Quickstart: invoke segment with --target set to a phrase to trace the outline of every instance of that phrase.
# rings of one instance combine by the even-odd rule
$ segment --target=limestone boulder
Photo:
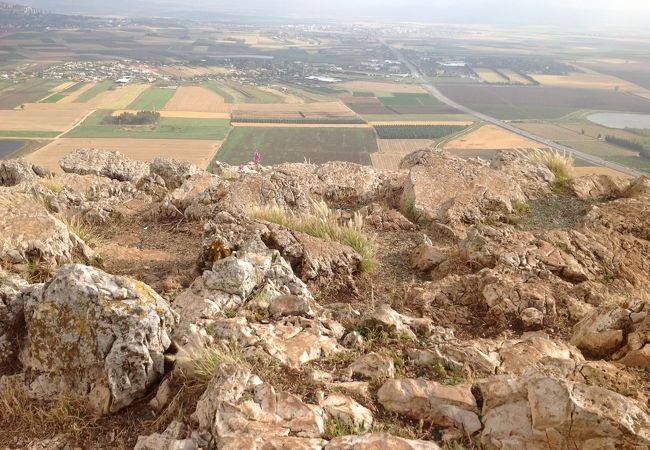
[[[329,417],[336,418],[359,432],[364,432],[372,429],[373,416],[370,410],[358,403],[350,397],[336,393],[332,393],[320,402],[321,405]]]
[[[77,264],[70,264],[59,269],[52,279],[39,288],[31,291],[24,307],[28,345],[21,357],[23,364],[38,375],[32,386],[35,391],[47,395],[58,394],[77,395],[85,398],[90,409],[99,415],[117,411],[146,394],[148,389],[165,373],[165,352],[171,345],[170,335],[177,318],[167,303],[147,285],[129,278],[110,275],[98,269]]]
[[[0,186],[7,187],[12,187],[24,183],[29,184],[50,174],[46,170],[27,161],[21,158],[19,159],[0,160]]]
[[[7,273],[0,268],[0,377],[3,373],[3,369],[8,369],[13,358],[15,358],[18,346],[17,342],[24,331],[22,322],[23,318],[24,297],[22,294],[28,289],[29,284],[21,278],[15,275]]]
[[[193,416],[198,423],[201,430],[210,432],[216,439],[237,438],[247,436],[255,439],[261,436],[265,439],[290,435],[305,438],[319,438],[324,432],[325,411],[319,406],[305,403],[297,396],[284,392],[278,392],[270,385],[264,382],[245,368],[227,364],[222,364],[216,368],[215,373],[206,390],[199,400]]]
[[[410,440],[394,436],[387,433],[372,433],[370,434],[355,436],[356,435],[339,437],[332,440],[323,448],[326,450],[373,450],[377,449],[388,450],[440,450],[440,448],[435,442],[420,440]]]
[[[605,357],[610,355],[620,348],[624,344],[626,330],[632,323],[630,310],[616,305],[603,305],[593,310],[582,320],[575,325],[571,343],[575,345],[588,355],[596,357]]]
[[[513,210],[512,201],[524,202],[526,198],[521,188],[515,179],[505,172],[491,168],[487,162],[476,160],[467,161],[438,150],[427,150],[419,163],[410,166],[409,173],[404,185],[400,202],[402,211],[408,211],[421,222],[426,223],[431,222],[460,227],[486,221],[501,221]]]
[[[131,181],[136,182],[143,176],[148,174],[149,170],[148,166],[144,163],[137,161],[131,160],[121,153],[116,151],[107,151],[91,148],[80,148],[61,159],[59,162],[60,167],[67,173],[74,173],[82,175],[97,175],[121,181]]]
[[[94,256],[92,250],[60,220],[51,214],[39,200],[32,195],[23,193],[0,191],[0,232],[2,236],[0,243],[0,260],[18,267],[18,271],[26,273],[29,269],[29,264],[33,264],[50,271],[60,265],[71,262],[77,257],[89,260]]]
[[[602,174],[593,174],[574,178],[571,183],[571,188],[577,197],[583,200],[602,199],[608,199],[622,197],[629,184],[629,180],[624,177],[619,177]]]
[[[469,385],[461,385],[449,386],[421,379],[406,379],[390,380],[384,383],[377,393],[377,398],[383,407],[390,411],[396,412],[416,420],[424,420],[443,427],[454,427],[471,435],[482,428],[478,415],[478,407]]]
[[[364,355],[358,358],[348,367],[347,371],[351,378],[358,377],[383,379],[395,377],[395,367],[393,359],[388,356],[378,354],[373,352]]]
[[[484,427],[482,434],[483,442],[491,447],[507,449],[530,448],[534,449],[561,448],[591,449],[598,448],[643,448],[650,445],[650,416],[633,400],[603,388],[537,374],[526,377],[495,376],[479,383],[484,402],[482,414]]]

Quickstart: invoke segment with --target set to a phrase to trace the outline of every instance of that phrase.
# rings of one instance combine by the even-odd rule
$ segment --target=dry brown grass
[[[150,88],[150,84],[129,84],[125,86],[107,90],[99,94],[94,98],[88,101],[87,104],[100,109],[124,109],[134,101],[145,91]]]
[[[508,81],[499,74],[493,70],[488,68],[472,68],[479,76],[482,80],[488,83],[507,83]]]
[[[31,399],[23,388],[8,382],[0,391],[0,448],[17,446],[26,439],[45,438],[51,438],[62,433],[68,434],[72,440],[78,441],[82,436],[92,432],[97,429],[97,420],[93,418],[88,409],[80,400],[70,397],[58,397],[47,400],[39,400]]]

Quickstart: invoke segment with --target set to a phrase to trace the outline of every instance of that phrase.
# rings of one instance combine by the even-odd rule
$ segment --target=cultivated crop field
[[[375,128],[380,139],[436,139],[462,131],[466,126],[450,125],[412,125],[376,125]]]
[[[445,144],[444,149],[449,150],[461,149],[468,150],[489,150],[519,148],[539,148],[540,144],[498,127],[490,124],[481,126],[478,130],[463,135]]]
[[[340,102],[328,102],[326,103],[292,104],[241,104],[233,105],[232,110],[232,116],[234,121],[246,119],[285,119],[302,120],[307,119],[312,120],[323,119],[327,120],[348,119],[357,119],[358,117],[355,113]]]
[[[11,85],[0,91],[0,109],[4,110],[16,108],[23,104],[36,102],[46,97],[50,94],[50,90],[56,87],[62,83],[55,81],[45,80],[38,78],[34,78],[17,84]]]
[[[109,80],[97,83],[93,83],[89,84],[76,93],[73,93],[74,97],[72,101],[76,103],[84,103],[88,102],[93,99],[100,94],[112,87],[113,87],[114,83]]]
[[[100,93],[87,103],[96,108],[103,109],[125,109],[132,103],[145,91],[151,86],[147,84],[129,84],[122,87],[117,87],[113,89],[106,90]]]
[[[534,119],[557,118],[582,109],[593,110],[607,110],[629,112],[650,113],[650,101],[621,92],[589,89],[571,89],[556,87],[511,86],[490,86],[468,85],[463,86],[441,85],[440,90],[453,100],[484,113],[503,119]]]
[[[8,110],[0,110],[0,130],[7,132],[16,131],[34,131],[57,132],[57,134],[68,129],[80,120],[88,111],[86,107],[77,105],[65,105],[42,103],[38,104],[25,104],[24,109]]]
[[[392,83],[368,81],[348,81],[350,82],[340,83],[335,85],[337,88],[350,91],[370,92],[377,93],[421,93],[425,94],[426,92],[421,86],[416,84],[396,83]]]
[[[163,109],[170,100],[175,94],[177,90],[173,89],[151,88],[140,95],[133,103],[128,106],[128,109],[133,110],[155,110],[157,111]]]
[[[203,168],[207,167],[221,145],[223,141],[215,140],[189,140],[177,139],[173,140],[155,139],[123,139],[119,138],[103,139],[99,138],[81,139],[74,139],[62,138],[54,141],[26,157],[34,163],[53,171],[61,172],[57,161],[78,148],[93,148],[119,151],[130,158],[146,162],[156,157],[171,158],[189,162]]]
[[[235,165],[251,161],[253,152],[257,150],[262,154],[262,164],[277,164],[285,162],[303,162],[307,160],[313,163],[319,163],[335,160],[349,161],[364,164],[370,164],[369,154],[378,150],[375,134],[371,128],[333,128],[321,127],[317,128],[303,127],[236,127],[229,133],[228,138],[215,158],[220,161]]]
[[[162,117],[157,125],[128,126],[108,124],[104,123],[104,118],[111,112],[103,111],[97,111],[91,115],[80,125],[67,133],[64,137],[71,138],[119,138],[160,139],[188,139],[223,140],[229,129],[229,119],[198,119],[167,117]]]
[[[440,102],[432,96],[428,94],[404,93],[396,93],[391,96],[379,97],[380,102],[388,109],[395,113],[402,114],[445,114],[456,113],[456,110]]]
[[[185,111],[204,112],[227,113],[230,111],[230,106],[224,103],[224,99],[212,91],[208,89],[198,86],[183,86],[178,88],[174,96],[166,103],[165,110],[170,111]]]
[[[510,81],[499,74],[499,73],[491,69],[487,68],[473,68],[474,72],[476,72],[482,80],[488,83],[507,83]]]

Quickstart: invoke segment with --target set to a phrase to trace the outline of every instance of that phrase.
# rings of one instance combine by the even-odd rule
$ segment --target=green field
[[[31,138],[50,138],[58,136],[61,132],[41,131],[0,131],[0,137]]]
[[[71,138],[131,138],[154,139],[192,139],[223,140],[227,135],[229,128],[229,119],[206,119],[172,118],[162,117],[157,125],[129,126],[102,123],[110,111],[97,111],[90,116],[81,124],[69,132],[64,136]]]
[[[411,121],[476,121],[477,119],[472,116],[464,114],[361,114],[361,117],[368,122],[379,122],[383,121],[387,122],[400,121],[410,122]]]
[[[436,139],[457,133],[466,128],[465,126],[449,125],[376,125],[375,129],[379,138],[384,139]]]
[[[132,103],[126,108],[130,110],[145,110],[154,111],[163,109],[168,102],[174,95],[177,92],[173,89],[151,88],[144,92]]]
[[[324,125],[333,124],[365,124],[366,122],[359,117],[337,118],[299,118],[295,119],[281,118],[239,118],[233,117],[230,121],[238,123],[257,123],[280,124],[320,124]]]
[[[93,87],[79,96],[78,98],[74,100],[74,103],[85,103],[89,101],[101,93],[109,89],[113,85],[113,81],[109,80],[106,80],[96,84],[94,87]]]
[[[325,128],[245,127],[235,127],[230,132],[226,141],[216,156],[216,160],[235,165],[248,162],[252,159],[253,152],[257,150],[262,154],[262,164],[268,165],[289,162],[303,162],[307,160],[313,163],[319,163],[335,160],[349,161],[364,164],[370,164],[369,153],[378,151],[376,137],[372,128]]]
[[[62,99],[66,96],[65,94],[57,93],[56,93],[42,100],[40,103],[55,103]]]

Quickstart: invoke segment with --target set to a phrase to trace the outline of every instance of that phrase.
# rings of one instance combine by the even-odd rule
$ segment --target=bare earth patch
[[[24,105],[26,109],[6,110],[0,110],[0,129],[12,131],[63,131],[71,127],[88,113],[89,109],[86,105],[80,104],[75,105],[67,104],[63,105],[56,103],[51,104],[45,103],[29,103]]]

